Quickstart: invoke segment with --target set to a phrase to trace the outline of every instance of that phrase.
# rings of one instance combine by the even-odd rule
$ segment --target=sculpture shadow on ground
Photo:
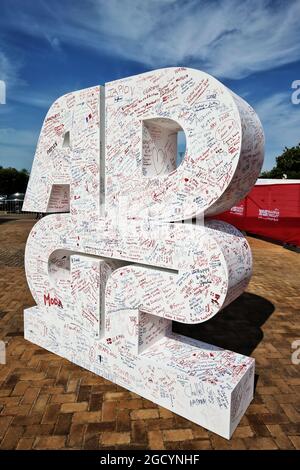
[[[16,216],[15,218],[13,217],[10,218],[0,217],[0,225],[5,223],[10,222],[14,220],[17,220]]]
[[[246,292],[225,308],[211,319],[206,322],[194,325],[173,322],[173,331],[179,334],[215,345],[216,346],[249,356],[257,346],[263,338],[263,332],[260,327],[264,324],[275,309],[274,305],[266,299],[260,296]]]

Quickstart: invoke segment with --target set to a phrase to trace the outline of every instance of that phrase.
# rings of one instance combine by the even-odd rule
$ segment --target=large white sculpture
[[[250,106],[212,77],[203,72],[184,68],[169,68],[131,77],[66,95],[58,99],[49,110],[42,129],[22,210],[53,213],[38,222],[32,229],[26,246],[25,263],[28,283],[37,305],[24,311],[25,335],[27,339],[147,398],[227,438],[231,436],[253,396],[254,359],[172,333],[172,320],[188,323],[199,323],[208,320],[243,292],[251,276],[251,252],[246,239],[233,227],[222,222],[213,221],[200,225],[176,223],[201,215],[212,215],[230,208],[250,190],[259,173],[263,158],[263,134],[260,122]],[[176,169],[177,133],[181,128],[186,134],[187,148],[183,162]]]

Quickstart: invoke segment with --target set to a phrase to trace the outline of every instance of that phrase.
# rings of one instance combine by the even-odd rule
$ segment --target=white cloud
[[[152,66],[162,66],[169,62],[179,64],[188,62],[203,66],[205,70],[219,77],[240,78],[257,71],[266,70],[295,61],[300,58],[300,30],[299,26],[300,2],[294,1],[271,4],[265,0],[247,0],[242,2],[238,0],[177,2],[174,0],[147,2],[136,0],[109,0],[96,0],[99,19],[99,30],[108,36],[107,47],[114,47],[119,54],[134,60],[138,60]],[[93,29],[97,24],[97,20],[93,19]]]
[[[25,146],[31,146],[36,144],[37,140],[37,133],[27,130],[20,130],[12,128],[2,128],[0,131],[0,140],[1,144],[5,145],[18,146],[22,147]]]
[[[13,95],[13,101],[16,101],[18,103],[27,105],[43,109],[48,110],[52,104],[58,96],[57,92],[50,96],[48,92],[43,94],[38,92],[31,91],[27,88],[23,88],[15,91]]]
[[[19,30],[44,38],[55,48],[63,47],[64,43],[76,44],[83,47],[93,48],[98,51],[143,63],[152,68],[173,64],[179,65],[187,63],[205,70],[218,77],[233,78],[242,78],[254,72],[267,70],[300,60],[300,29],[298,24],[300,15],[300,2],[296,0],[287,2],[271,2],[267,0],[241,0],[206,1],[192,0],[183,2],[178,0],[86,0],[84,9],[81,3],[73,2],[67,5],[57,2],[50,10],[46,3],[42,3],[33,11],[18,12],[16,19],[12,16],[9,21],[17,25]],[[43,13],[43,21],[39,22],[37,17]],[[32,16],[38,15],[34,21]]]
[[[20,64],[9,59],[6,53],[0,49],[0,80],[6,81],[5,82],[7,87],[13,87],[17,85],[18,84],[22,83],[22,81],[18,75],[20,67]]]

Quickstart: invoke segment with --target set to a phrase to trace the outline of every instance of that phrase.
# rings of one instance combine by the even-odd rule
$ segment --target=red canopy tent
[[[281,180],[259,179],[249,194],[237,205],[233,207],[228,211],[214,217],[228,222],[240,229],[249,233],[255,234],[288,244],[300,247],[300,180]]]

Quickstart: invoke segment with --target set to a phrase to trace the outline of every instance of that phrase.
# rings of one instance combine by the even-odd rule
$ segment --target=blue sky
[[[7,105],[0,105],[0,165],[31,169],[37,139],[44,117],[51,103],[58,97],[68,92],[158,68],[170,66],[186,66],[196,68],[210,73],[250,103],[258,113],[262,121],[266,137],[266,154],[264,168],[269,170],[285,146],[296,145],[300,140],[300,105],[291,104],[291,83],[300,78],[300,1],[229,0],[57,0],[0,0],[0,80],[5,80],[7,85]]]

